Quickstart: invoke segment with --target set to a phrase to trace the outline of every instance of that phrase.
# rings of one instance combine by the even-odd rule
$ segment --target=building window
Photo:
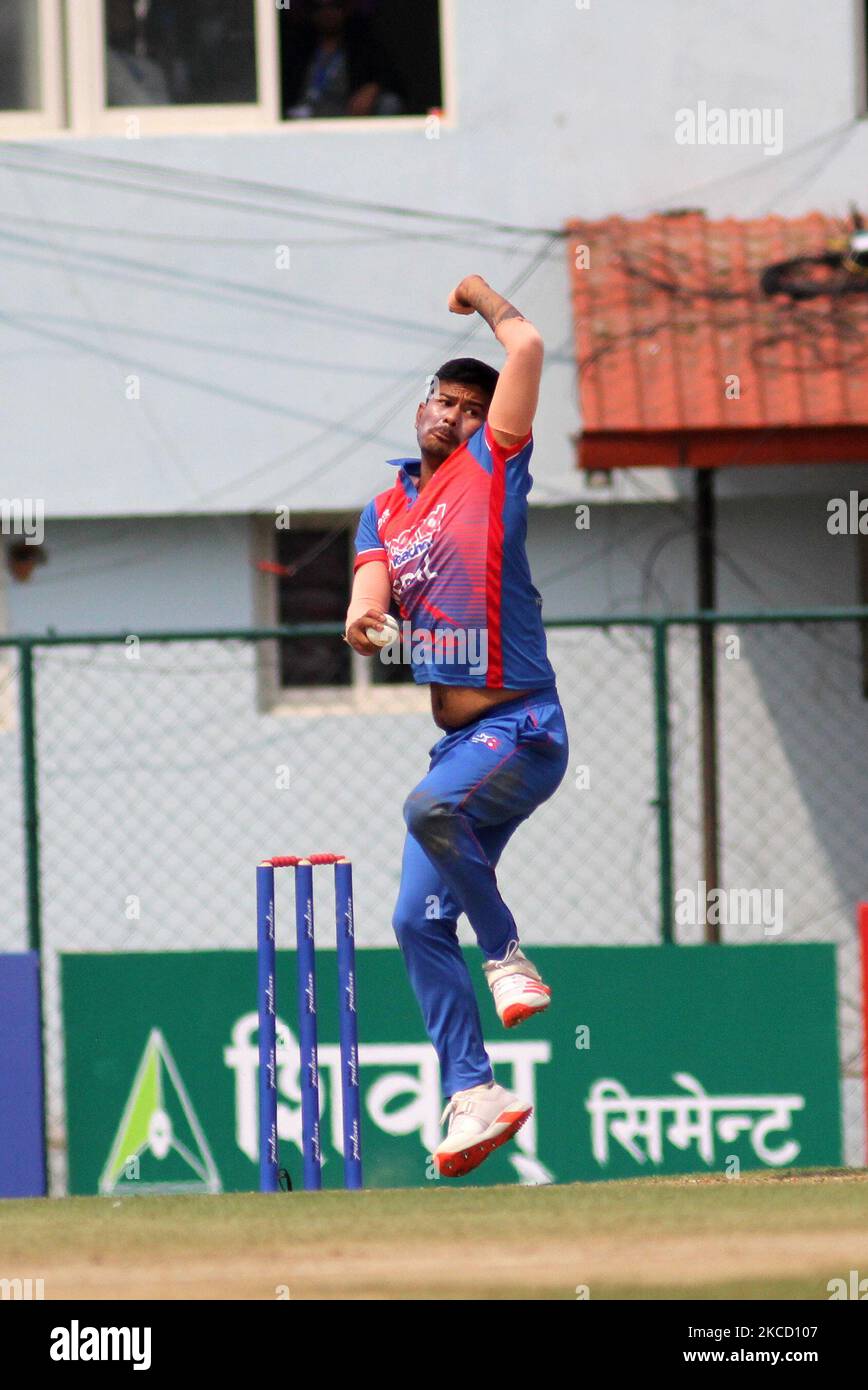
[[[863,0],[862,6],[857,8],[857,16],[856,25],[858,32],[857,47],[858,59],[860,66],[859,74],[861,91],[859,95],[860,103],[860,115],[864,116],[868,115],[868,0]]]
[[[103,0],[103,37],[106,105],[116,107],[250,103],[257,100],[256,46],[254,0],[161,0]]]
[[[291,572],[277,581],[277,619],[280,626],[307,623],[344,622],[349,595],[348,576],[351,568],[346,531],[289,529],[277,532],[277,563]],[[286,639],[280,643],[280,684],[282,688],[321,686],[348,686],[351,682],[351,651],[348,644],[331,636]]]
[[[6,0],[0,8],[0,50],[3,54],[3,60],[0,64],[0,108],[4,111],[36,111],[42,107],[40,56],[39,11],[33,0]]]
[[[279,570],[279,577],[265,579],[271,593],[260,609],[260,618],[268,625],[291,626],[314,623],[344,623],[353,579],[355,517],[343,527],[334,518],[319,514],[282,531],[259,525],[258,554],[268,553],[267,568]],[[340,638],[329,635],[285,639],[277,642],[276,680],[271,699],[275,699],[279,691],[328,690],[335,692],[343,689],[362,698],[371,687],[393,687],[414,685],[412,667],[407,663],[360,657]],[[392,614],[400,622],[399,610],[393,605]]]
[[[142,135],[214,129],[256,129],[273,124],[278,105],[277,16],[274,0],[66,0],[70,126],[81,133]]]
[[[63,84],[63,41],[61,0],[0,0],[0,121],[4,133],[25,135],[61,128],[65,118]]]
[[[280,11],[280,32],[282,113],[285,119],[340,118],[424,114],[441,106],[439,9],[437,0],[415,0],[411,7],[403,0],[299,0],[288,9]]]
[[[143,135],[206,130],[273,129],[288,120],[424,116],[445,106],[441,78],[442,9],[450,0],[293,0],[279,7],[276,0],[0,0],[0,134],[68,129],[81,134]]]

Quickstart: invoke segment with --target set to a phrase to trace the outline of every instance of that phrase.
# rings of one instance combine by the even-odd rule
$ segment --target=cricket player
[[[552,992],[520,948],[517,925],[497,886],[496,866],[511,835],[559,786],[568,764],[568,737],[545,641],[540,596],[532,583],[525,547],[532,433],[543,361],[543,339],[531,323],[477,274],[463,279],[448,299],[451,313],[483,316],[507,355],[500,373],[475,358],[456,359],[441,366],[414,419],[420,458],[391,460],[398,478],[367,505],[359,521],[353,593],[346,618],[346,639],[355,651],[371,658],[381,652],[391,599],[410,633],[414,680],[430,686],[432,717],[444,734],[431,750],[429,770],[405,801],[406,840],[393,927],[440,1066],[446,1106],[440,1123],[449,1127],[433,1156],[440,1176],[461,1177],[516,1134],[533,1107],[494,1081],[470,974],[458,942],[457,919],[465,912],[482,951],[484,971],[500,1021],[509,1029],[548,1007]],[[544,861],[531,868],[544,881]]]

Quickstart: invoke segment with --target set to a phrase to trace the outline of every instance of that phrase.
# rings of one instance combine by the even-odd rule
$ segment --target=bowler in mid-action
[[[515,1134],[531,1113],[532,1106],[494,1081],[469,970],[458,942],[457,920],[465,912],[484,956],[483,967],[501,1021],[508,1029],[548,1007],[552,992],[520,948],[517,925],[498,888],[495,868],[511,835],[559,786],[569,761],[567,730],[546,648],[539,593],[533,585],[525,548],[532,434],[543,361],[543,339],[521,313],[476,274],[463,279],[448,299],[451,313],[483,316],[507,354],[501,372],[473,358],[443,363],[415,417],[420,458],[392,460],[398,478],[366,506],[357,529],[355,578],[346,623],[346,641],[363,656],[377,656],[391,600],[410,629],[414,679],[430,686],[433,720],[445,733],[431,751],[430,770],[405,801],[406,841],[393,924],[441,1071],[448,1131],[433,1155],[441,1176],[465,1175]]]

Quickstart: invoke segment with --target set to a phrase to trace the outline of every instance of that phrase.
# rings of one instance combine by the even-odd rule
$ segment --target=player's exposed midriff
[[[476,687],[448,686],[432,682],[430,687],[431,695],[432,716],[437,726],[446,731],[461,727],[480,717],[490,707],[534,692],[527,690],[516,690],[499,688],[483,689]]]

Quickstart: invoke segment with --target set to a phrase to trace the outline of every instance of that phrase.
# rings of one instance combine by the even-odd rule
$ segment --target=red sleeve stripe
[[[492,688],[501,688],[503,683],[503,665],[501,619],[504,526],[503,517],[505,494],[505,461],[502,450],[492,450],[493,464],[490,488],[486,564],[486,606],[488,641],[488,667],[485,684]]]
[[[354,564],[354,573],[364,564],[375,561],[387,562],[387,553],[385,549],[379,547],[362,551],[357,555]]]
[[[527,445],[532,438],[532,430],[528,432],[527,436],[517,444],[508,447],[502,446],[494,437],[487,420],[485,426],[485,441],[495,459],[507,462],[518,455]]]

